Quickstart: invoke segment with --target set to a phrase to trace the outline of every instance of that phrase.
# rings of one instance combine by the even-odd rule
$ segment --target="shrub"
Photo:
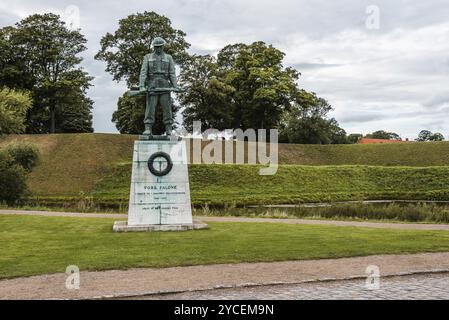
[[[24,196],[27,190],[26,179],[26,170],[15,162],[12,156],[5,152],[1,152],[0,155],[0,201],[5,202],[9,205],[12,205],[16,203]]]
[[[11,144],[0,151],[0,202],[5,202],[9,205],[15,204],[23,198],[27,191],[26,179],[27,175],[37,163],[39,158],[39,151],[34,145],[28,144]]]
[[[35,167],[38,162],[39,158],[39,152],[38,148],[34,145],[30,144],[11,144],[6,147],[4,151],[12,157],[14,163],[18,164],[22,167],[28,172],[29,172]]]

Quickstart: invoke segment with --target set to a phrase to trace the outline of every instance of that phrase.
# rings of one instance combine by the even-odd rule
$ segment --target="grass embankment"
[[[277,174],[270,176],[259,176],[259,166],[249,165],[190,165],[189,169],[192,203],[197,206],[203,205],[227,207],[260,204],[294,204],[304,202],[325,202],[354,200],[395,199],[411,200],[415,199],[428,200],[449,200],[449,167],[428,167],[424,168],[408,167],[337,166],[314,166],[280,165]],[[83,195],[65,195],[39,196],[36,200],[36,204],[43,205],[54,205],[79,201],[81,207],[96,204],[105,207],[127,206],[131,168],[131,163],[125,163],[115,167],[110,173],[96,183],[89,194]]]
[[[440,252],[449,250],[449,233],[440,231],[397,230],[326,226],[317,226],[255,223],[210,223],[210,229],[177,233],[112,233],[112,219],[22,216],[0,216],[0,278],[7,278],[57,272],[64,272],[67,265],[77,265],[82,270],[124,269],[134,267],[161,267],[225,263],[277,261],[330,258],[384,254],[414,253],[421,252]]]
[[[261,204],[293,204],[303,202],[338,201],[376,199],[413,199],[444,200],[449,198],[449,167],[430,167],[426,168],[404,167],[339,166],[316,166],[280,165],[277,174],[270,176],[259,176],[259,166],[247,165],[190,165],[189,170],[192,201],[194,205],[225,206],[231,207],[235,206]],[[130,164],[123,164],[116,167],[112,173],[98,182],[93,189],[92,194],[95,203],[106,205],[119,204],[126,205],[128,199],[130,175]],[[41,204],[45,204],[45,198],[41,198]]]
[[[379,199],[412,199],[449,200],[449,167],[433,167],[449,165],[449,142],[438,143],[409,143],[374,145],[279,145],[279,160],[281,165],[277,174],[273,176],[258,176],[258,167],[247,165],[193,165],[189,167],[193,204],[198,205],[231,205],[312,202],[344,200]],[[91,134],[60,134],[56,135],[30,135],[10,136],[0,139],[0,147],[14,141],[20,142],[25,141],[37,144],[43,157],[29,177],[29,185],[33,196],[40,199],[30,203],[44,206],[53,205],[75,204],[80,209],[98,204],[103,205],[126,206],[129,190],[130,165],[133,143],[136,137],[131,135]]]

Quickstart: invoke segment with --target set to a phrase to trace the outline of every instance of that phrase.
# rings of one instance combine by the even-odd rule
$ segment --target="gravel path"
[[[353,226],[358,227],[380,228],[403,229],[430,230],[440,230],[449,231],[449,225],[445,224],[429,224],[407,223],[395,223],[373,222],[348,221],[304,219],[284,219],[262,218],[229,217],[199,216],[194,216],[195,220],[206,222],[252,222],[275,223],[300,224],[313,225]],[[85,213],[56,212],[36,211],[12,210],[0,210],[0,214],[9,215],[27,215],[50,216],[76,217],[91,218],[103,218],[126,219],[128,215],[124,214]]]
[[[426,253],[407,255],[380,255],[352,258],[264,263],[221,264],[215,265],[163,268],[149,268],[92,272],[80,272],[80,290],[69,290],[65,288],[66,275],[63,273],[12,279],[0,281],[0,299],[70,299],[115,298],[163,293],[171,293],[223,288],[232,288],[257,285],[296,284],[305,282],[341,279],[367,278],[366,268],[375,265],[379,267],[381,276],[401,275],[414,273],[449,272],[449,253]]]
[[[72,217],[95,218],[113,218],[118,219],[122,218],[126,219],[128,215],[124,214],[120,214],[98,213],[84,213],[62,212],[41,211],[15,210],[0,210],[0,215],[19,215],[42,216],[49,216]]]

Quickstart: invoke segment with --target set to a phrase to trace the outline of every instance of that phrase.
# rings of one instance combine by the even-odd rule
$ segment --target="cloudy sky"
[[[238,42],[248,43],[260,40],[272,44],[286,53],[285,65],[295,67],[303,73],[298,85],[327,99],[335,109],[332,115],[348,133],[367,133],[380,129],[397,132],[404,138],[415,138],[421,129],[437,130],[449,138],[449,6],[448,0],[338,0],[334,1],[322,0],[247,0],[147,0],[107,1],[16,0],[0,2],[0,26],[10,25],[33,13],[53,12],[62,15],[73,17],[73,7],[80,12],[79,26],[88,39],[88,50],[84,55],[84,67],[95,77],[94,86],[88,93],[95,102],[94,115],[95,132],[117,132],[110,116],[116,107],[116,101],[126,88],[123,83],[113,83],[111,76],[104,71],[106,65],[92,59],[99,48],[99,41],[106,32],[115,32],[119,19],[135,12],[154,11],[170,18],[174,27],[185,31],[193,53],[215,53],[225,45]]]

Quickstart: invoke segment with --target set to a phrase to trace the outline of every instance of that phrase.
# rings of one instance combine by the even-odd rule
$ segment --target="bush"
[[[39,158],[39,152],[38,148],[34,145],[30,144],[10,144],[3,150],[12,157],[14,163],[21,166],[28,172],[29,172],[35,167],[38,162]]]
[[[22,167],[16,163],[12,156],[5,152],[1,152],[0,155],[0,201],[5,202],[9,205],[12,205],[16,203],[24,196],[27,190],[26,179],[26,170]]]
[[[20,145],[16,144],[11,144],[0,151],[0,202],[5,202],[9,205],[15,204],[24,197],[27,191],[26,179],[27,175],[37,163],[39,158],[39,151],[34,145],[28,144],[24,144]]]

